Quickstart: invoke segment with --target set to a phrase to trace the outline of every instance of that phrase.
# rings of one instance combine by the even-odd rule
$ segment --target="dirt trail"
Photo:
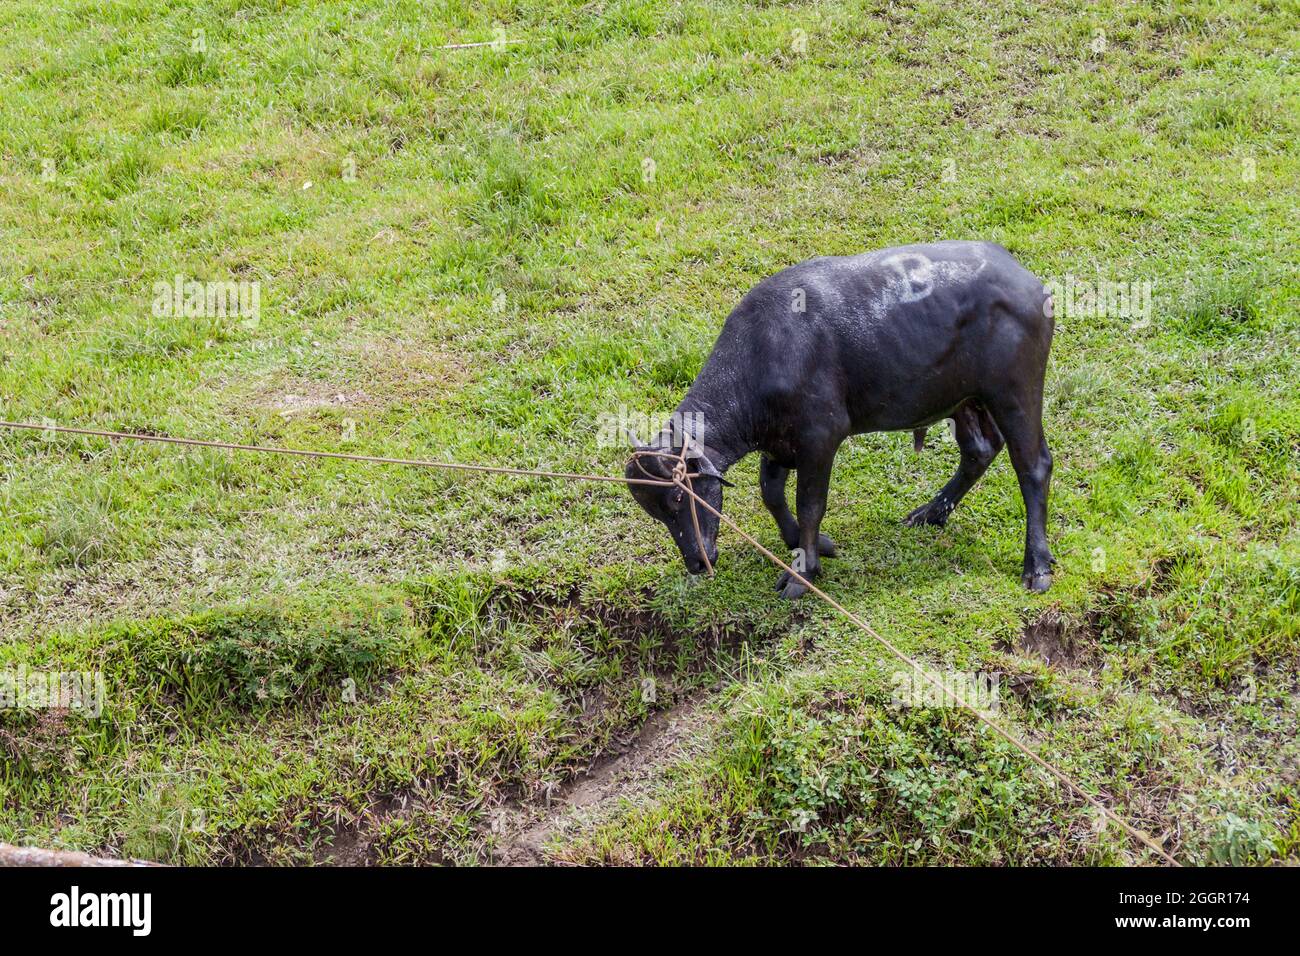
[[[689,746],[707,722],[707,714],[702,705],[707,695],[698,693],[647,719],[636,738],[620,752],[604,757],[586,773],[565,785],[546,807],[515,805],[502,810],[493,828],[501,836],[490,863],[501,866],[537,866],[549,863],[544,847],[554,836],[575,830],[601,818],[623,800],[647,795],[652,788],[658,772],[688,752]]]

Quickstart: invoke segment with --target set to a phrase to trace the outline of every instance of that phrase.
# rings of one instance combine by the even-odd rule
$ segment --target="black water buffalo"
[[[761,452],[760,483],[763,501],[776,520],[786,547],[802,549],[803,574],[810,579],[820,572],[820,558],[835,555],[835,544],[820,531],[836,451],[851,434],[911,429],[920,449],[927,426],[951,417],[962,459],[954,476],[932,500],[906,515],[905,523],[942,525],[1006,443],[1028,513],[1022,583],[1032,591],[1048,590],[1053,564],[1045,529],[1052,461],[1041,423],[1044,376],[1054,327],[1050,298],[1042,283],[1001,246],[989,242],[950,241],[886,249],[861,255],[821,257],[791,267],[757,284],[729,315],[706,364],[660,436],[642,448],[681,454],[684,430],[695,492],[719,510],[726,469],[751,452]],[[688,499],[678,486],[628,485],[641,507],[669,528],[690,572],[699,573],[716,560],[717,518],[701,507],[692,519]],[[634,455],[627,465],[627,477],[670,477],[673,461],[660,456]],[[776,586],[786,598],[798,598],[807,588],[784,572]],[[790,470],[797,471],[796,519],[786,502],[785,485]]]

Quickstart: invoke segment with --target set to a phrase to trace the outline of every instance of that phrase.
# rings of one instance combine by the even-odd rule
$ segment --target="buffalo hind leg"
[[[792,551],[799,546],[800,537],[799,524],[789,508],[785,491],[790,470],[774,463],[764,455],[760,461],[759,477],[762,500],[776,522],[785,547]],[[837,549],[831,538],[824,534],[818,534],[818,550],[821,557],[836,557]]]
[[[956,472],[952,478],[931,501],[909,513],[903,520],[906,525],[913,526],[927,524],[943,527],[956,506],[982,476],[1003,446],[1003,437],[993,419],[986,410],[972,402],[967,402],[958,408],[954,414],[956,440],[962,456]]]
[[[1046,532],[1047,508],[1053,460],[1042,429],[1041,416],[1041,396],[1033,396],[1027,400],[1005,399],[993,406],[993,415],[1005,439],[1010,457],[1017,475],[1026,510],[1026,539],[1022,579],[1024,586],[1033,592],[1046,592],[1052,583],[1052,567],[1055,562],[1049,548]]]

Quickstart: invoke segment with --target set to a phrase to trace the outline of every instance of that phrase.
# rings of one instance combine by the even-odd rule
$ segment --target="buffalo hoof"
[[[950,505],[935,499],[917,508],[908,514],[903,520],[903,524],[910,527],[915,527],[923,525],[933,525],[941,528],[945,526],[952,509]]]
[[[1041,593],[1048,591],[1052,583],[1052,574],[1049,570],[1040,572],[1027,572],[1022,575],[1022,582],[1025,588],[1032,592]]]
[[[790,573],[783,571],[777,580],[776,589],[782,598],[788,600],[794,600],[809,592],[808,586],[795,579]],[[804,574],[805,579],[810,575]]]

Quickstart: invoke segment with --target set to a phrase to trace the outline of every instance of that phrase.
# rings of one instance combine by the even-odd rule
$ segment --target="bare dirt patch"
[[[346,408],[362,404],[370,399],[365,391],[342,392],[330,383],[298,379],[286,384],[293,390],[269,397],[262,403],[284,417],[289,418],[299,414],[333,406]]]
[[[435,399],[458,387],[467,376],[463,364],[451,356],[414,341],[380,336],[367,338],[341,346],[338,363],[343,368],[317,378],[278,372],[268,375],[247,399],[246,405],[274,412],[287,419],[325,409],[385,409],[406,404],[414,405]]]
[[[1014,646],[1007,644],[1001,649],[1007,652],[1018,652],[1041,660],[1051,666],[1068,669],[1093,668],[1099,663],[1100,654],[1094,620],[1090,618],[1081,622],[1070,619],[1052,608],[1026,625]]]
[[[488,626],[460,648],[469,661],[486,670],[521,668],[564,700],[573,724],[563,739],[580,756],[557,762],[543,775],[511,765],[485,769],[486,792],[476,798],[477,835],[460,846],[484,863],[510,866],[554,864],[547,847],[608,817],[625,802],[640,803],[655,799],[667,773],[707,739],[712,711],[705,704],[718,687],[714,664],[752,634],[741,624],[682,630],[654,610],[586,600],[575,585],[539,590],[529,586],[497,586],[476,614]],[[314,858],[321,865],[374,865],[385,860],[385,833],[405,829],[421,831],[440,808],[439,802],[457,798],[432,786],[373,798],[368,808],[329,827]],[[628,655],[623,673],[586,678],[587,664]],[[440,606],[433,603],[420,623],[439,628]],[[562,650],[568,669],[556,669],[548,651]]]
[[[552,864],[545,847],[556,838],[581,830],[607,817],[625,801],[637,802],[651,799],[662,773],[692,752],[705,737],[711,715],[703,705],[709,695],[703,689],[650,716],[640,728],[601,754],[588,769],[570,778],[541,802],[511,800],[497,809],[484,833],[485,842],[495,847],[484,861],[497,866],[536,866]],[[374,866],[380,862],[377,846],[384,823],[428,812],[429,795],[412,793],[379,799],[355,819],[344,821],[332,828],[313,858],[318,866]],[[261,864],[266,861],[254,858],[245,862]]]
[[[356,820],[345,821],[335,827],[331,835],[314,855],[314,862],[318,865],[333,866],[373,866],[379,863],[375,843],[381,823],[391,818],[408,815],[415,810],[410,795],[388,797],[374,803]]]
[[[647,799],[660,772],[686,755],[707,724],[707,715],[701,706],[705,695],[698,693],[649,718],[634,739],[617,752],[610,752],[565,786],[541,808],[517,803],[502,809],[492,826],[499,839],[489,862],[503,866],[535,866],[550,863],[546,847],[554,838],[581,828],[604,817],[623,802]]]

